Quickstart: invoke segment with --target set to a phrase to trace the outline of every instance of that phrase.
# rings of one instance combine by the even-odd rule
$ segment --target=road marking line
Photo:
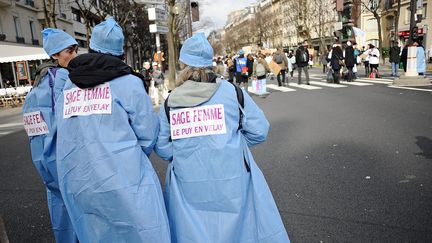
[[[267,88],[268,88],[284,92],[288,92],[295,91],[297,90],[285,87],[280,87],[274,84],[267,84]]]
[[[337,88],[347,87],[349,86],[337,84],[332,83],[320,82],[315,81],[311,81],[310,83],[315,85],[319,85],[328,87]]]
[[[321,89],[323,88],[319,87],[303,84],[300,85],[296,83],[290,83],[289,85],[293,87],[304,89],[309,90],[314,90]]]
[[[1,123],[0,128],[6,128],[13,127],[22,126],[25,124],[21,122],[22,123],[12,123],[2,124]]]
[[[5,132],[0,132],[0,136],[4,136],[12,133],[15,131],[9,131]]]
[[[378,80],[362,79],[356,79],[356,81],[368,82],[370,83],[385,84],[391,84],[394,82],[392,81],[384,81]]]
[[[387,87],[401,89],[412,90],[419,91],[432,92],[432,89],[422,89],[418,88],[406,87],[396,86],[390,85]]]
[[[362,86],[369,86],[374,84],[368,83],[354,82],[350,82],[342,81],[339,83],[347,85]]]

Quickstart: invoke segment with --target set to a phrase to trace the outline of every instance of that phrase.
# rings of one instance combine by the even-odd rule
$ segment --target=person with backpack
[[[55,113],[57,109],[55,101],[60,97],[69,73],[66,68],[71,60],[77,56],[78,44],[74,38],[62,30],[58,29],[47,28],[42,31],[43,43],[43,47],[46,53],[51,57],[51,61],[43,64],[38,67],[35,81],[31,90],[26,97],[23,109],[24,126],[29,139],[32,157],[33,162],[43,181],[46,188],[48,205],[53,233],[57,243],[74,243],[78,241],[71,219],[65,205],[64,199],[59,188],[59,179],[57,168],[59,165],[56,156],[57,124],[56,125]]]
[[[141,75],[136,74],[124,61],[124,36],[121,28],[111,16],[94,27],[89,44],[90,53],[81,55],[73,59],[68,66],[70,73],[62,94],[56,103],[57,109],[58,139],[57,156],[58,162],[59,185],[78,237],[79,242],[151,242],[170,243],[170,231],[160,183],[157,175],[149,159],[157,138],[159,123],[148,95]]]
[[[265,79],[266,79],[266,74],[270,72],[270,70],[266,61],[265,62],[265,57],[263,54],[259,54],[257,59],[255,63],[254,61],[253,76],[255,76],[258,80]]]
[[[244,56],[245,54],[243,50],[238,51],[240,52],[238,57],[234,59],[234,61],[233,65],[235,69],[235,74],[236,82],[240,87],[244,87],[244,83],[245,85],[245,82],[247,87],[248,79],[250,76],[248,68],[250,65],[250,60],[246,57]]]
[[[260,242],[287,243],[289,239],[275,203],[264,177],[253,158],[250,148],[265,141],[269,128],[269,124],[263,112],[255,103],[246,91],[224,80],[216,83],[216,77],[211,68],[211,61],[213,50],[204,33],[198,33],[185,41],[180,51],[180,61],[186,65],[175,82],[177,86],[168,97],[159,112],[160,128],[155,150],[160,157],[169,162],[165,184],[165,192],[166,206],[170,222],[172,242]]]
[[[343,52],[340,44],[339,43],[335,43],[337,44],[334,44],[332,49],[330,53],[329,52],[330,61],[330,65],[333,71],[332,73],[333,75],[333,82],[337,84],[341,83],[340,82],[340,74],[341,70],[344,66],[343,56]]]
[[[273,54],[273,61],[277,63],[279,66],[281,70],[277,75],[278,86],[282,86],[284,83],[285,85],[287,84],[285,79],[286,71],[286,70],[288,66],[288,60],[287,58],[280,48]],[[281,77],[282,75],[282,79],[281,81]]]
[[[308,43],[309,42],[305,41],[299,47],[296,51],[296,53],[295,57],[298,70],[298,84],[302,84],[301,75],[302,71],[305,73],[306,77],[306,84],[309,85],[309,72],[308,74],[309,53],[307,47],[308,47]]]

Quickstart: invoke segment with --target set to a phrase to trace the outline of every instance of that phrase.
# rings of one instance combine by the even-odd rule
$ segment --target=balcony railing
[[[17,35],[16,39],[17,43],[21,43],[24,44],[25,42],[25,41],[24,37],[18,37]]]
[[[26,0],[25,3],[27,5],[32,6],[30,7],[35,7],[34,2],[33,0]]]

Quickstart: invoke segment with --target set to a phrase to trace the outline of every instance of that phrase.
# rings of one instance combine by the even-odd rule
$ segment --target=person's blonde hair
[[[210,82],[209,78],[209,74],[213,72],[212,67],[206,68],[198,68],[187,66],[185,66],[185,67],[180,73],[177,79],[176,80],[176,87],[177,87],[181,86],[184,82],[188,80],[192,80],[198,82]]]

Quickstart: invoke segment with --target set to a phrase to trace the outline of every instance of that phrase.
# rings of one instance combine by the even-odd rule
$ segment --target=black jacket
[[[401,49],[399,46],[394,46],[390,48],[390,54],[389,52],[390,57],[389,61],[391,62],[389,63],[399,63],[400,61],[400,54],[399,56]]]
[[[309,58],[309,54],[308,49],[303,46],[300,46],[296,51],[295,57],[297,66],[300,67],[304,67],[308,66]],[[307,61],[300,61],[301,59],[302,52],[306,52]]]
[[[354,48],[351,46],[347,46],[345,49],[345,65],[348,67],[354,67],[354,66],[356,62],[354,54]]]
[[[120,59],[116,57],[104,54],[96,53],[89,53],[87,54],[83,54],[71,60],[68,66],[69,73],[69,77],[74,84],[81,88],[89,88],[94,87],[98,85],[112,80],[118,77],[130,74],[134,75],[143,80],[144,86],[147,92],[149,85],[144,81],[144,77],[140,74],[134,72],[132,68],[125,63]]]
[[[339,70],[343,67],[339,64],[339,60],[343,60],[343,52],[340,46],[337,46],[332,48],[332,52],[331,61],[330,59],[331,66],[333,70]]]

